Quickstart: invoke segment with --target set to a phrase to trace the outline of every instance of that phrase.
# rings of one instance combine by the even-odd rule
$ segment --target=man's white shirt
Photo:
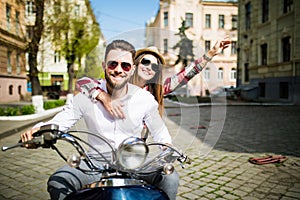
[[[127,94],[119,100],[123,101],[124,106],[122,107],[125,114],[125,119],[116,119],[109,114],[100,102],[94,102],[86,96],[80,93],[78,93],[70,104],[65,106],[63,110],[52,119],[45,123],[40,123],[35,126],[40,126],[46,124],[58,124],[61,131],[65,131],[72,127],[79,120],[83,117],[90,132],[104,136],[116,149],[122,141],[127,138],[133,136],[140,137],[145,122],[155,142],[172,143],[170,135],[167,128],[159,114],[158,109],[158,104],[152,94],[132,84],[128,84]],[[103,79],[100,85],[101,89],[107,92],[106,85],[106,81]],[[90,145],[97,146],[97,140],[89,139]]]

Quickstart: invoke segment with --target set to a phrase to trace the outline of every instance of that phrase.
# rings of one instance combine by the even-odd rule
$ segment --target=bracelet
[[[203,58],[207,61],[211,61],[212,59],[212,57],[208,57],[205,53],[203,56]]]

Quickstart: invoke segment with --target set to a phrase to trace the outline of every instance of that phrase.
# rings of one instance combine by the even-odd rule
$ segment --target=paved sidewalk
[[[300,199],[300,106],[254,106],[215,106],[213,110],[212,106],[184,106],[167,102],[165,111],[167,116],[166,123],[174,139],[174,143],[186,152],[192,159],[192,165],[187,165],[185,169],[177,168],[181,177],[181,182],[178,194],[177,200],[196,199],[224,199],[228,200],[235,199],[257,200],[262,199],[273,199],[290,200]],[[27,150],[23,149],[16,149],[0,153],[0,199],[50,199],[46,190],[47,177],[64,163],[55,152],[48,149]],[[255,165],[248,162],[249,157],[262,157],[267,155],[285,155],[288,159],[282,164]],[[7,137],[0,138],[0,146],[14,144],[18,139],[20,131]],[[217,133],[219,127],[222,134]],[[210,134],[209,130],[217,130]],[[217,116],[212,117],[215,111]],[[78,124],[78,128],[83,127]]]

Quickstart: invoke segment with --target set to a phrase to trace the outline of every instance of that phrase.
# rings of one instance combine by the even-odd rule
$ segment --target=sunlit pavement
[[[209,129],[216,124],[211,124],[211,106],[197,107],[172,106],[168,105],[165,111],[168,116],[165,120],[170,131],[175,139],[174,143],[179,145],[192,160],[192,165],[186,165],[184,169],[176,167],[182,177],[177,199],[274,199],[300,199],[300,107],[292,106],[227,106],[224,126],[220,135],[216,132],[216,143],[211,151],[204,152],[199,146],[204,145],[203,141]],[[0,199],[50,199],[46,189],[47,178],[59,167],[65,163],[53,150],[46,149],[28,150],[20,148],[0,153],[1,162],[0,179]],[[247,160],[252,157],[262,157],[268,155],[283,155],[288,158],[283,164],[254,165]],[[19,138],[19,133],[1,139],[0,145],[14,144]],[[215,119],[217,124],[222,121],[222,115],[219,119]],[[197,133],[197,138],[192,137]],[[195,125],[195,121],[200,122]],[[189,142],[190,138],[194,140]]]

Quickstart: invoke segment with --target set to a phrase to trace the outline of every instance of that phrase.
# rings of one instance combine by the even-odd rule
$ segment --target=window
[[[12,73],[11,56],[12,52],[11,51],[7,51],[7,73],[10,74]]]
[[[13,85],[10,85],[9,88],[9,95],[13,95]]]
[[[223,29],[225,24],[225,20],[224,15],[219,15],[219,28]]]
[[[26,16],[29,16],[34,14],[35,10],[35,8],[32,0],[29,0],[27,1],[26,2],[25,10],[26,8],[25,12]]]
[[[54,54],[54,63],[59,63],[61,59],[60,52],[61,51],[55,51]]]
[[[284,99],[288,99],[289,95],[289,91],[288,82],[280,82],[279,85],[279,94],[280,98]]]
[[[236,55],[237,53],[237,42],[236,41],[232,41],[231,44],[231,55]]]
[[[10,29],[11,15],[11,6],[8,4],[6,4],[6,20],[7,28],[8,32]]]
[[[265,97],[265,93],[266,87],[264,82],[259,82],[259,97]]]
[[[211,28],[211,15],[210,14],[206,14],[205,17],[205,28]]]
[[[290,61],[291,51],[291,37],[289,36],[284,38],[283,38],[281,42],[282,42],[282,61],[285,62]]]
[[[267,65],[267,44],[262,44],[261,47],[261,65]]]
[[[250,30],[251,28],[251,2],[248,2],[245,6],[245,26],[246,30]]]
[[[51,85],[62,85],[63,81],[64,81],[63,76],[64,75],[51,75]]]
[[[293,0],[283,0],[283,13],[287,13],[292,11],[293,9]]]
[[[230,79],[232,80],[236,80],[237,72],[236,73],[236,68],[232,68],[230,72]]]
[[[210,49],[210,41],[206,40],[205,43],[205,52],[209,51]]]
[[[232,30],[236,30],[238,26],[238,16],[236,15],[232,15]]]
[[[168,12],[164,12],[164,27],[167,27],[168,25]]]
[[[185,25],[188,27],[193,27],[193,14],[191,13],[186,13],[185,16]]]
[[[22,86],[20,84],[18,87],[18,94],[21,95],[22,95]]]
[[[269,14],[269,0],[265,0],[261,1],[262,3],[262,23],[269,21],[268,20]]]
[[[15,21],[16,25],[15,23],[16,27],[16,35],[19,35],[20,24],[19,17],[20,13],[17,11],[16,10],[15,16],[16,20]]]
[[[20,59],[20,55],[18,52],[16,55],[16,72],[19,76],[21,72]]]
[[[247,82],[249,81],[249,63],[244,63],[244,81]]]
[[[219,68],[218,71],[218,80],[223,80],[223,68]]]
[[[164,45],[164,54],[168,53],[168,39],[164,39],[163,41]]]
[[[205,68],[204,74],[204,78],[205,80],[209,80],[210,78],[210,68]]]

